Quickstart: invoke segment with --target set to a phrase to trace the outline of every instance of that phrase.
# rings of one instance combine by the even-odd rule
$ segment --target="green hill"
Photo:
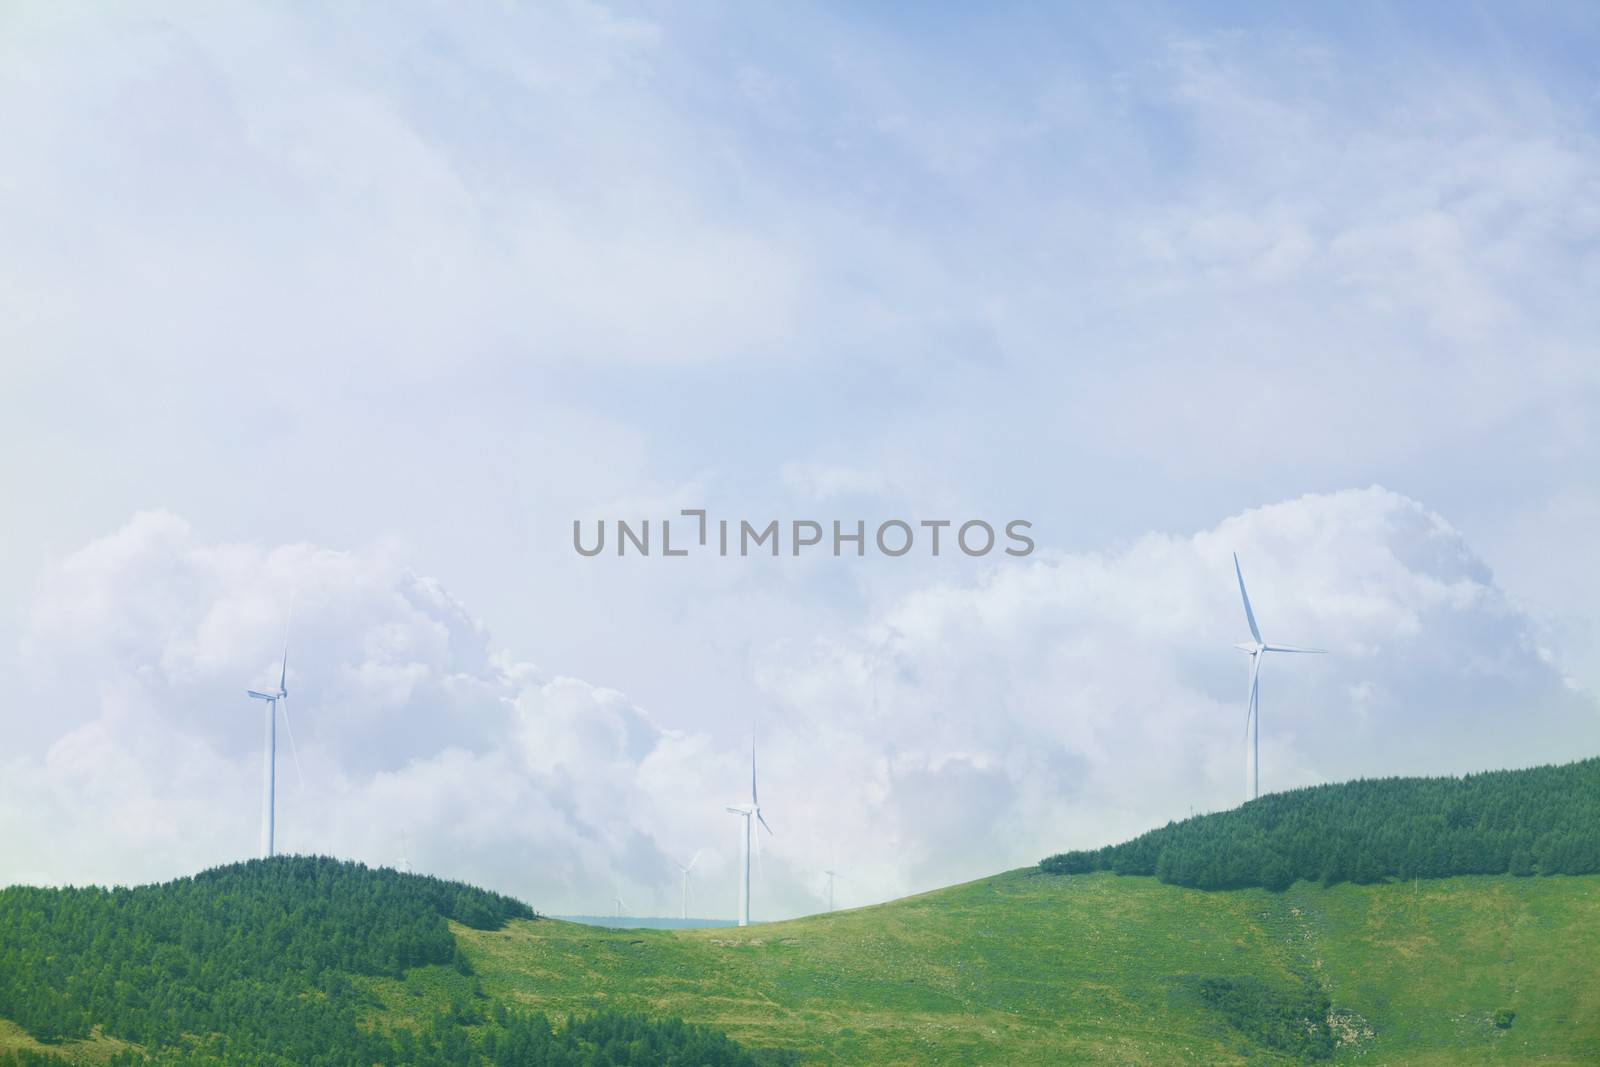
[[[1069,874],[1105,869],[1121,874],[1153,875],[1168,883],[1210,889],[1262,887],[1281,890],[1296,880],[1372,882],[1469,874],[1600,874],[1600,757],[1564,765],[1450,777],[1365,780],[1272,793],[1232,810],[1168,824],[1125,843],[1049,857],[1039,864],[1046,873]]]
[[[541,1014],[514,1010],[485,996],[454,931],[491,931],[514,919],[532,921],[535,913],[520,901],[460,884],[315,857],[281,857],[225,867],[160,885],[130,889],[10,887],[0,896],[0,1063],[221,1063],[360,1067],[377,1064],[603,1067],[613,1064],[754,1067],[755,1061],[719,1034],[682,1024],[603,1012],[566,1020],[558,1033]],[[387,984],[427,992],[398,1024],[377,992]]]
[[[538,918],[517,902],[463,886],[313,858],[247,863],[161,886],[116,891],[11,889],[0,892],[0,1049],[102,1063],[419,1064],[1165,1064],[1365,1063],[1421,1065],[1600,1064],[1600,875],[1553,874],[1542,851],[1528,873],[1395,878],[1367,869],[1360,882],[1318,877],[1275,889],[1207,890],[1171,883],[1178,847],[1221,857],[1241,841],[1282,860],[1361,846],[1373,851],[1437,820],[1452,855],[1475,863],[1495,841],[1580,841],[1590,827],[1568,817],[1594,803],[1600,784],[1588,763],[1456,780],[1394,779],[1285,794],[1143,835],[1122,854],[1161,864],[1169,879],[1117,873],[1117,848],[1013,872],[869,908],[741,929],[613,930]],[[1564,804],[1549,802],[1551,780],[1565,782]],[[1064,876],[1049,870],[1107,866]]]
[[[1331,1052],[1331,1062],[1423,1065],[1600,1064],[1600,878],[1479,876],[1365,886],[1298,884],[1287,891],[1207,892],[1106,873],[1063,879],[1024,869],[881,906],[738,930],[613,931],[553,922],[512,922],[498,932],[457,931],[487,993],[513,1003],[556,1013],[600,1004],[709,1022],[744,1043],[791,1048],[807,1055],[802,1062],[861,1064],[1204,1064],[1293,1062]],[[1495,1025],[1501,1011],[1516,1013],[1508,1028]]]

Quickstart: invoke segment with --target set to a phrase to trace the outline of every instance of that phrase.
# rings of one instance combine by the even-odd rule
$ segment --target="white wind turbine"
[[[751,798],[749,807],[727,806],[726,811],[742,816],[742,866],[740,874],[740,904],[739,927],[748,926],[750,919],[750,890],[752,845],[759,855],[759,829],[764,829],[770,834],[774,833],[762,815],[757,792],[755,746],[752,740],[751,753]]]
[[[1307,654],[1323,654],[1326,650],[1266,643],[1262,638],[1247,594],[1236,552],[1234,556],[1235,568],[1247,621],[1254,643],[1246,644],[1242,643],[1234,646],[1250,655],[1249,682],[1245,730],[1247,758],[1249,762],[1247,780],[1250,798],[1259,797],[1259,676],[1262,659],[1267,652]]]
[[[247,689],[248,697],[264,701],[263,804],[260,843],[261,858],[271,858],[275,853],[275,777],[276,755],[276,722],[279,703],[283,704],[284,720],[298,777],[303,786],[303,777],[287,709],[287,695],[286,684],[289,623],[292,619],[293,599],[286,622],[283,658],[281,663],[279,684],[275,692],[268,693]]]
[[[674,863],[682,873],[682,907],[681,918],[685,920],[689,918],[688,908],[690,873],[700,858],[701,852],[697,851],[687,865]]]
[[[828,911],[831,912],[835,910],[834,897],[834,886],[838,871],[831,869],[827,869],[822,872],[827,876]]]
[[[615,895],[613,899],[615,907],[615,917],[619,919],[623,916],[626,905],[620,894],[620,881],[618,881]]]

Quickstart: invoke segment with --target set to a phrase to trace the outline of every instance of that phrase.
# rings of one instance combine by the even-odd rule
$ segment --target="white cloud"
[[[1329,648],[1329,657],[1276,657],[1263,668],[1262,782],[1268,790],[1361,776],[1455,772],[1585,757],[1600,749],[1600,711],[1591,694],[1573,693],[1534,643],[1536,624],[1509,604],[1458,533],[1440,518],[1399,495],[1378,488],[1308,497],[1244,513],[1191,537],[1149,535],[1120,552],[1049,556],[1028,564],[997,568],[979,583],[926,587],[882,613],[855,641],[819,643],[798,660],[787,650],[769,659],[763,685],[783,704],[781,752],[802,751],[826,760],[828,788],[808,790],[802,822],[818,835],[806,845],[815,855],[834,820],[852,821],[860,835],[854,858],[883,890],[906,891],[1026,861],[1053,849],[1115,840],[1173,816],[1235,805],[1241,792],[1244,660],[1228,646],[1246,636],[1230,555],[1240,553],[1258,617],[1269,639]]]
[[[7,9],[0,39],[0,126],[12,156],[0,179],[0,417],[11,451],[39,459],[0,467],[0,495],[14,503],[0,558],[0,634],[43,563],[139,510],[163,504],[229,536],[355,544],[392,534],[497,627],[579,660],[589,632],[617,618],[615,597],[586,595],[556,551],[573,516],[699,484],[731,515],[846,493],[928,514],[1001,508],[1037,518],[1045,542],[1083,546],[1202,524],[1243,501],[1381,479],[1442,506],[1483,545],[1491,522],[1593,481],[1599,163],[1586,75],[1500,43],[1539,22],[1498,14],[1437,45],[1427,12],[1396,17],[1397,33],[1363,47],[1340,16],[1118,16],[1029,29],[1005,20],[946,35],[900,33],[859,12],[621,15],[596,4],[448,11],[405,5],[378,19],[318,7],[166,5],[157,11],[52,3]],[[562,602],[550,611],[503,577],[517,568]]]
[[[661,61],[658,28],[591,6],[386,20],[382,31],[332,12],[289,14],[267,7],[112,12],[72,7],[12,14],[0,53],[0,123],[16,151],[1,212],[14,262],[0,266],[0,299],[30,312],[5,318],[0,339],[31,362],[121,350],[125,361],[193,373],[226,352],[273,368],[248,385],[279,394],[284,376],[359,385],[370,371],[407,381],[514,352],[541,362],[600,356],[628,363],[689,362],[768,351],[788,332],[809,284],[808,252],[779,232],[752,228],[716,191],[719,163],[697,131],[650,92]]]
[[[781,908],[816,906],[817,868],[836,859],[846,903],[1031,859],[1064,841],[1101,840],[1237,794],[1238,627],[1226,556],[1239,547],[1271,633],[1335,648],[1326,661],[1269,663],[1263,700],[1269,783],[1580,753],[1595,665],[1596,290],[1600,175],[1588,73],[1524,42],[1540,27],[1502,13],[1437,43],[1429,13],[1400,15],[1383,41],[1358,41],[1343,17],[1114,17],[910,35],[859,11],[633,18],[594,5],[438,11],[170,5],[154,12],[52,3],[0,13],[0,232],[0,432],[13,463],[0,465],[0,672],[7,674],[3,868],[43,878],[160,876],[238,854],[254,840],[257,726],[238,691],[271,678],[289,588],[301,588],[291,685],[308,786],[285,774],[285,839],[385,860],[408,824],[414,860],[572,908],[632,876],[636,903],[672,874],[662,856],[719,844],[696,872],[723,913],[745,727],[759,719],[779,831],[768,861]],[[567,547],[574,516],[804,515],[819,502],[869,515],[1029,517],[1041,552],[974,582],[972,561],[578,561]],[[1244,502],[1378,479],[1449,513],[1496,575],[1436,517],[1382,492],[1318,496],[1239,516],[1192,538],[1138,533],[1205,528]]]
[[[434,582],[413,575],[383,551],[334,552],[305,546],[222,545],[204,542],[177,516],[150,512],[61,561],[40,594],[26,638],[28,705],[45,711],[8,724],[20,741],[9,760],[0,806],[8,847],[6,876],[59,880],[160,878],[252,852],[259,812],[261,706],[244,698],[244,688],[274,681],[291,592],[295,603],[287,689],[305,783],[298,783],[288,750],[280,758],[280,845],[288,851],[325,851],[395,864],[404,830],[417,865],[499,885],[540,901],[577,901],[616,874],[646,879],[664,862],[655,848],[683,831],[671,818],[656,819],[653,838],[632,827],[629,812],[650,809],[640,785],[647,759],[660,778],[685,748],[615,692],[544,674],[530,664],[491,651],[483,628]]]
[[[883,607],[857,629],[760,646],[753,680],[771,708],[758,719],[764,802],[779,836],[769,840],[757,914],[818,908],[823,866],[843,868],[842,903],[882,898],[1032,861],[1053,849],[1111,841],[1177,815],[1236,804],[1241,788],[1243,659],[1228,648],[1245,633],[1230,561],[1238,551],[1267,637],[1329,648],[1329,657],[1277,657],[1263,671],[1263,778],[1267,789],[1378,774],[1452,772],[1592,755],[1600,738],[1593,695],[1573,691],[1457,532],[1415,502],[1378,488],[1302,498],[1246,512],[1192,536],[1150,535],[1112,553],[1045,556],[992,568],[976,581],[925,585]],[[706,848],[695,882],[701,910],[731,914],[736,820],[720,811],[745,788],[744,727],[711,734],[660,722],[616,691],[541,670],[514,653],[492,651],[487,632],[435,582],[415,576],[385,551],[208,543],[174,515],[150,513],[63,559],[44,586],[31,618],[23,691],[39,715],[8,715],[7,733],[19,738],[0,777],[0,879],[127,880],[168,876],[252,852],[259,812],[260,711],[241,691],[272,676],[290,589],[298,589],[288,683],[305,784],[285,754],[280,773],[282,846],[397,863],[403,830],[416,867],[513,891],[552,911],[601,910],[616,878],[635,910],[672,910],[676,861]],[[730,706],[717,721],[748,721]]]

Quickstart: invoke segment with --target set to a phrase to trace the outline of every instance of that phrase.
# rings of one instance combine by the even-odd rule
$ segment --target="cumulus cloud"
[[[696,743],[664,730],[618,693],[554,675],[491,648],[486,630],[435,582],[412,573],[383,548],[343,553],[300,544],[274,548],[206,542],[176,515],[150,512],[66,558],[50,575],[32,614],[23,649],[30,714],[17,714],[0,806],[8,878],[119,880],[162,877],[252,853],[259,817],[262,706],[244,698],[245,687],[269,688],[278,676],[287,613],[294,602],[287,684],[295,747],[280,728],[280,847],[398,863],[403,833],[416,865],[509,888],[537,901],[577,901],[615,876],[652,878],[681,830],[668,813],[652,813],[644,782],[684,777]]]
[[[1114,840],[1174,817],[1233,806],[1243,793],[1245,659],[1228,645],[1248,636],[1232,571],[1232,552],[1241,557],[1259,620],[1270,640],[1329,648],[1329,657],[1276,657],[1263,667],[1261,772],[1266,790],[1365,776],[1460,772],[1586,757],[1600,748],[1600,715],[1592,695],[1573,691],[1538,645],[1538,626],[1509,603],[1457,531],[1412,500],[1375,488],[1302,498],[1246,512],[1192,536],[1149,535],[1114,553],[1045,556],[1029,564],[996,568],[977,583],[926,586],[887,608],[855,638],[775,651],[764,667],[764,686],[783,703],[784,751],[806,751],[826,761],[828,788],[806,790],[802,823],[816,835],[806,846],[819,855],[839,822],[856,824],[854,861],[883,892],[904,892],[1026,861],[1050,851]]]
[[[1246,635],[1230,558],[1237,551],[1268,638],[1329,648],[1329,657],[1278,657],[1263,669],[1262,760],[1265,789],[1380,774],[1456,772],[1592,755],[1600,744],[1600,717],[1591,694],[1572,688],[1539,640],[1538,623],[1510,604],[1458,531],[1419,504],[1381,488],[1298,498],[1236,515],[1191,536],[1151,534],[1114,551],[1046,554],[898,595],[855,629],[761,644],[751,678],[769,704],[758,725],[764,803],[779,835],[768,840],[757,892],[757,915],[798,913],[821,906],[824,866],[842,868],[841,903],[870,901],[1030,862],[1058,848],[1107,842],[1176,816],[1235,805],[1242,794],[1244,658],[1228,646]],[[288,684],[303,784],[286,752],[279,766],[281,846],[397,864],[404,833],[413,866],[514,892],[553,912],[601,910],[618,881],[636,912],[673,910],[676,860],[706,850],[697,874],[697,911],[731,914],[737,821],[720,810],[744,791],[749,721],[740,708],[720,708],[721,731],[681,730],[601,685],[551,673],[494,645],[470,611],[383,546],[356,550],[212,543],[173,514],[147,513],[63,559],[45,581],[25,631],[23,703],[6,717],[13,745],[0,773],[0,880],[130,880],[164,877],[253,853],[259,814],[261,710],[242,693],[273,678],[291,595],[295,601]]]

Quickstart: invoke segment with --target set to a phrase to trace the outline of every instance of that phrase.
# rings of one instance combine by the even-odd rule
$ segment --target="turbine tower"
[[[298,756],[288,716],[286,681],[289,624],[286,620],[284,648],[280,671],[280,679],[276,691],[270,693],[247,689],[248,697],[264,701],[264,731],[262,817],[260,837],[260,854],[262,858],[271,858],[275,853],[275,776],[276,754],[276,721],[279,702],[283,702],[284,719],[297,772],[303,784]],[[292,620],[293,604],[291,600],[290,615]]]
[[[1236,552],[1233,558],[1247,622],[1254,641],[1248,644],[1242,643],[1234,646],[1250,656],[1249,677],[1245,731],[1247,762],[1247,799],[1259,798],[1259,676],[1261,663],[1266,653],[1271,652],[1306,654],[1323,654],[1326,650],[1266,643],[1262,638],[1249,600]]]
[[[828,911],[831,912],[835,910],[834,897],[834,888],[835,880],[838,872],[832,869],[823,870],[828,879],[827,887],[828,899]]]
[[[685,920],[689,919],[688,908],[690,873],[700,858],[701,852],[697,851],[687,865],[676,864],[682,873],[682,907],[681,918]]]
[[[751,753],[751,798],[749,807],[727,806],[726,811],[742,817],[741,865],[740,876],[740,904],[739,927],[748,926],[750,921],[750,889],[752,845],[759,855],[759,829],[764,829],[770,834],[774,833],[762,815],[757,792],[755,746],[752,740]]]

